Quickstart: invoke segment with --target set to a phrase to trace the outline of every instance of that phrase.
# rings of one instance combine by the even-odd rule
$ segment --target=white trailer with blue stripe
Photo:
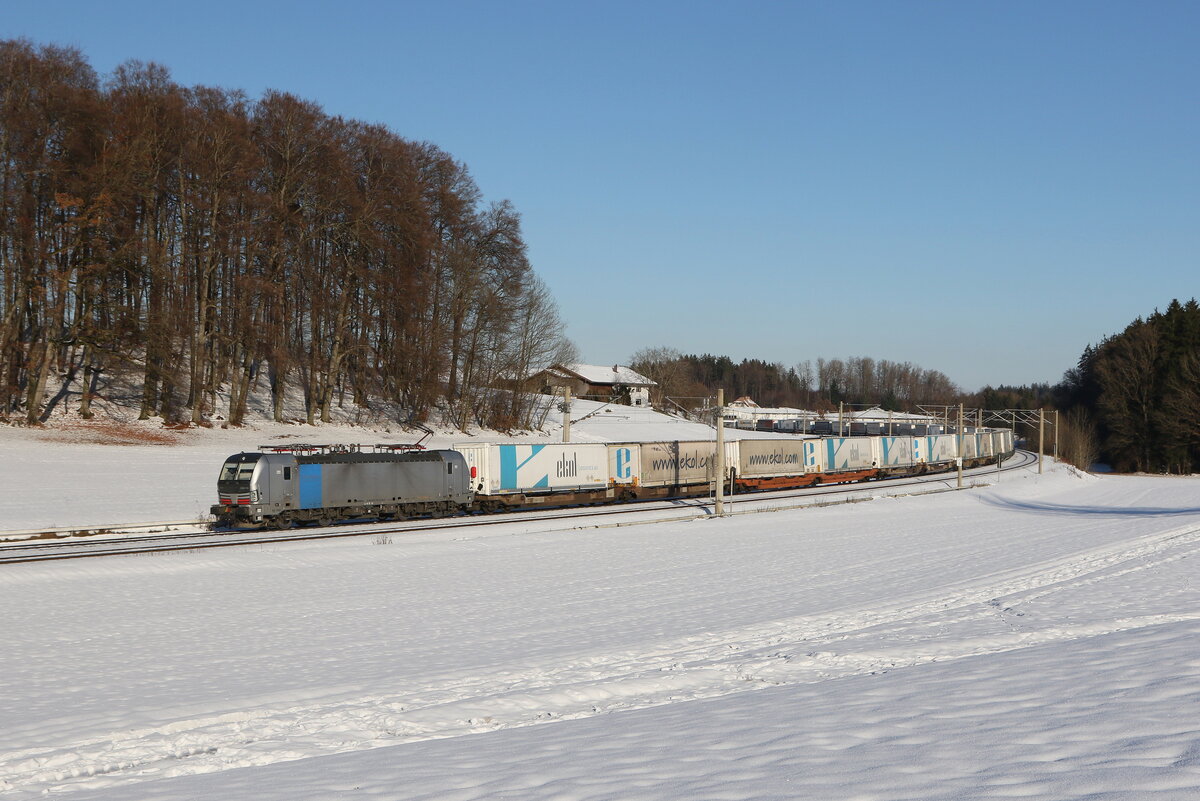
[[[821,440],[825,455],[824,468],[826,472],[844,472],[866,470],[878,465],[874,451],[875,437],[829,437]]]
[[[908,473],[914,463],[914,438],[910,436],[880,436],[878,440],[878,459],[880,467],[887,473]]]
[[[913,437],[913,456],[914,464],[947,463],[953,463],[958,457],[958,436],[951,434]]]
[[[598,490],[609,490],[599,497],[616,497],[609,483],[609,446],[595,443],[519,444],[471,443],[452,446],[465,458],[477,504],[481,509],[488,510],[508,506],[545,503],[566,504],[582,501],[575,495],[585,493],[593,500]]]

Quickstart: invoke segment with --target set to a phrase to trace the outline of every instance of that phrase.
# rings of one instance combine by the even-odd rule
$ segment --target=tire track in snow
[[[65,785],[100,787],[147,779],[209,772],[566,719],[712,697],[761,687],[824,681],[1200,618],[1200,614],[1126,616],[1110,620],[1019,629],[1006,622],[1002,611],[1012,605],[1168,564],[1198,552],[1200,527],[1183,527],[1028,568],[1007,571],[894,603],[786,619],[730,630],[667,640],[641,648],[587,655],[551,664],[514,665],[483,676],[444,674],[395,690],[363,695],[346,694],[293,705],[267,704],[179,720],[163,726],[120,731],[58,747],[28,749],[7,754],[0,766],[0,792],[26,795]],[[989,621],[996,633],[979,637],[982,626],[974,625],[970,636],[947,635],[949,625]]]

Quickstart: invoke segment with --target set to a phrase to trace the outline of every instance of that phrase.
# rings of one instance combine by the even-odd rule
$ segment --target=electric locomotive
[[[262,446],[259,452],[245,452],[231,455],[222,466],[218,480],[218,504],[210,507],[217,527],[248,528],[275,527],[284,529],[294,524],[328,525],[341,520],[368,517],[387,520],[399,517],[438,516],[468,509],[473,499],[466,462],[460,453],[450,450],[429,450],[403,445],[376,445],[371,453],[352,446],[294,445],[290,446]]]

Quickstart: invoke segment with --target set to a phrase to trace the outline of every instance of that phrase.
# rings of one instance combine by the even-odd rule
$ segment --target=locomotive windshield
[[[221,470],[218,480],[218,492],[249,492],[251,479],[255,465],[261,454],[238,454],[226,461]]]

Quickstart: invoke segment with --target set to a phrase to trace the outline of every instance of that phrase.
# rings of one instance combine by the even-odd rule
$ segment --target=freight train
[[[630,443],[530,444],[465,444],[442,450],[427,450],[416,445],[378,444],[367,450],[358,445],[312,445],[262,446],[259,451],[234,454],[224,462],[218,480],[218,503],[210,508],[218,528],[286,528],[296,524],[326,525],[345,520],[369,518],[384,520],[462,513],[704,495],[714,490],[717,476],[716,442],[710,440]],[[964,467],[981,466],[1013,453],[1013,432],[1006,429],[969,429],[962,434],[753,439],[725,442],[725,488],[730,492],[788,489],[944,471],[956,467],[960,458]]]

